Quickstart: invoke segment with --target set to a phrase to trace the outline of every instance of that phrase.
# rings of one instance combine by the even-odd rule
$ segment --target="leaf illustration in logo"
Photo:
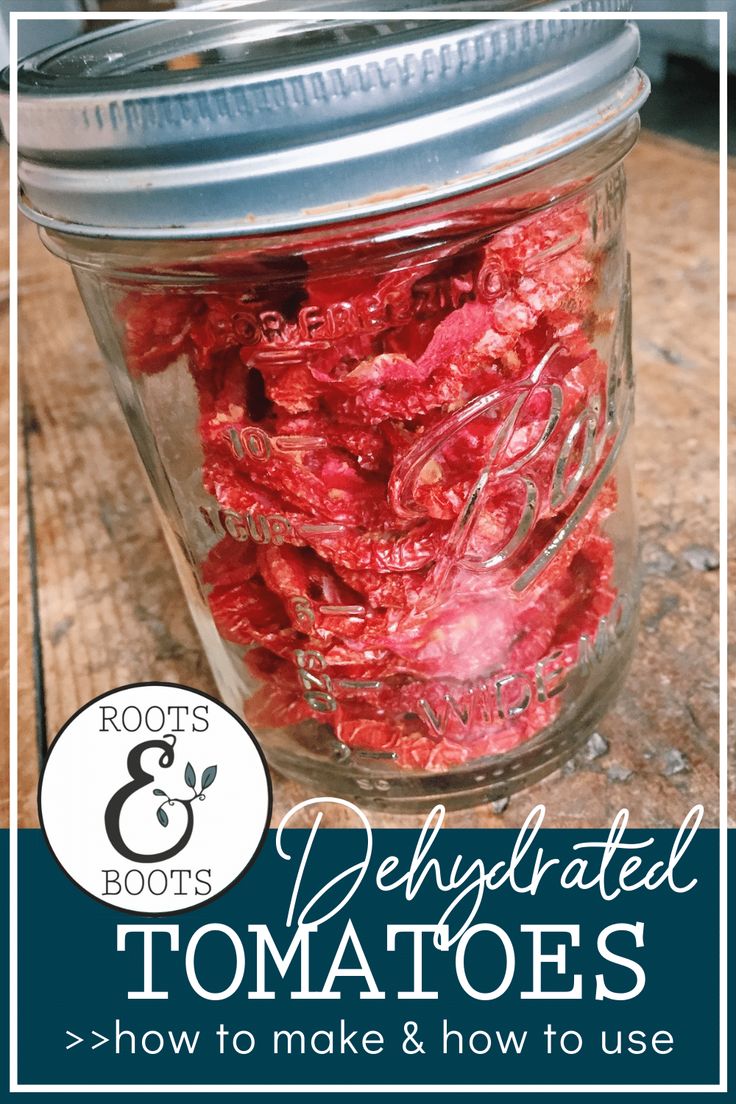
[[[158,789],[154,789],[153,791],[153,795],[158,796],[164,796],[165,798],[166,794],[162,790]]]
[[[207,766],[203,773],[201,785],[203,790],[209,787],[214,782],[217,772],[217,765]]]
[[[187,763],[185,770],[185,781],[186,785],[192,788],[196,788],[196,775],[191,763]]]
[[[162,826],[167,826],[169,822],[168,816],[162,807],[157,810],[157,817]]]

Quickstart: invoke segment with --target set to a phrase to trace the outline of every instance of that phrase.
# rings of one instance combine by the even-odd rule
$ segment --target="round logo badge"
[[[115,909],[150,915],[183,912],[207,903],[232,886],[247,870],[264,842],[271,814],[271,783],[264,757],[250,730],[229,708],[204,693],[176,684],[148,683],[121,687],[90,701],[64,725],[51,747],[39,784],[39,816],[49,847],[68,877],[87,893]]]

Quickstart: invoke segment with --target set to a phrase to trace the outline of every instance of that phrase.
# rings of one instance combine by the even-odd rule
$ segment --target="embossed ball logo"
[[[226,891],[245,873],[263,844],[271,813],[271,784],[263,755],[246,725],[221,702],[190,688],[173,684],[149,683],[118,688],[88,703],[65,724],[52,745],[39,784],[39,817],[50,849],[69,878],[90,895],[116,909],[152,916],[182,912],[204,905]]]

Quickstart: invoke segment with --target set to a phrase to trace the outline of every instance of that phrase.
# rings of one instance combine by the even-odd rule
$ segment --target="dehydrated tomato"
[[[179,289],[131,292],[119,308],[128,362],[133,374],[158,372],[185,356],[197,387],[204,498],[200,509],[209,550],[199,567],[214,623],[225,640],[241,648],[245,680],[260,685],[243,706],[247,720],[265,730],[303,723],[325,727],[353,754],[384,755],[405,769],[437,771],[512,750],[555,720],[562,697],[546,693],[538,671],[571,666],[579,637],[592,637],[615,603],[613,548],[604,526],[616,503],[615,478],[605,470],[612,444],[604,432],[610,373],[596,346],[611,320],[594,312],[601,270],[584,203],[571,199],[553,204],[541,194],[459,214],[455,234],[403,254],[390,272],[350,230],[321,249],[315,240],[295,263],[241,252],[212,261],[212,282],[196,294]]]
[[[118,312],[123,324],[127,364],[132,374],[152,374],[162,371],[182,354],[191,350],[190,333],[201,308],[197,299],[193,296],[172,291],[159,292],[143,291],[131,291],[121,301]]]

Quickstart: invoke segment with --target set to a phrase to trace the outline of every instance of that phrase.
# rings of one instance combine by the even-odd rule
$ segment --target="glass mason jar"
[[[342,22],[148,24],[107,31],[24,63],[19,78],[22,200],[49,247],[71,266],[152,486],[179,575],[223,700],[247,720],[274,767],[322,792],[403,811],[492,800],[530,783],[571,757],[619,690],[631,655],[637,608],[637,545],[627,442],[633,411],[629,282],[623,232],[624,156],[635,140],[646,81],[635,68],[637,30],[621,21],[389,22],[379,27],[345,15]],[[249,119],[248,142],[228,150],[240,102]],[[300,95],[283,92],[298,76]]]

